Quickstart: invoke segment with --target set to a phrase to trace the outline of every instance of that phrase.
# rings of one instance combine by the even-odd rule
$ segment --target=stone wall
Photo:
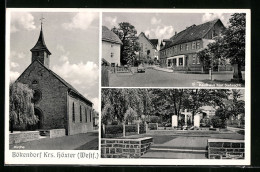
[[[245,155],[245,151],[244,140],[239,140],[221,139],[208,139],[208,158],[211,159],[244,159]]]
[[[62,137],[66,135],[65,129],[54,129],[50,130],[50,138]]]
[[[153,138],[151,137],[145,137],[143,138],[132,139],[124,138],[102,138],[101,141],[101,157],[104,158],[138,158],[145,154],[150,147],[153,142]]]
[[[24,132],[10,133],[9,136],[9,144],[12,144],[24,142],[35,140],[38,140],[40,135],[39,136],[39,131],[26,131],[28,132]]]

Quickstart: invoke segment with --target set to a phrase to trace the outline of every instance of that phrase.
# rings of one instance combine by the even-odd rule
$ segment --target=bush
[[[135,125],[125,125],[125,132],[137,132],[137,126]]]
[[[112,121],[111,125],[118,125],[118,121]]]
[[[139,127],[139,132],[140,134],[145,133],[146,133],[146,129],[145,124],[140,124]]]
[[[121,125],[106,125],[105,128],[105,134],[114,134],[123,133],[123,126]]]
[[[157,130],[157,123],[149,123],[148,127],[149,127],[150,130]]]
[[[211,120],[208,118],[203,118],[202,120],[201,118],[200,125],[202,127],[210,127],[211,123]]]
[[[214,128],[225,128],[225,124],[226,126],[225,121],[221,120],[220,117],[216,116],[213,116],[211,120],[212,124]]]
[[[160,120],[158,116],[151,116],[150,119],[150,123],[159,123],[159,119]]]

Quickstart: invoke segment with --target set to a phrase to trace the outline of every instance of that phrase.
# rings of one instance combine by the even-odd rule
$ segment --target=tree
[[[233,89],[232,90],[231,98],[231,102],[228,106],[227,104],[227,108],[229,109],[230,114],[234,115],[236,117],[240,114],[244,114],[245,110],[245,104],[244,100],[241,100],[241,99],[243,95],[241,92],[241,90]]]
[[[234,70],[233,79],[237,81],[242,81],[242,76],[241,69],[245,64],[245,32],[246,18],[246,14],[244,13],[234,13],[236,14],[232,14],[232,16],[229,21],[230,25],[225,31],[224,33],[223,42],[223,56],[231,61],[229,62],[234,65]]]
[[[230,25],[223,32],[219,37],[215,37],[215,42],[208,44],[207,48],[206,48],[198,53],[198,55],[202,62],[203,66],[207,67],[212,66],[215,64],[223,63],[224,62],[228,59],[233,66],[234,68],[233,80],[240,82],[242,81],[242,74],[241,72],[242,68],[245,64],[245,30],[246,18],[245,20],[246,14],[244,13],[234,13],[236,14],[232,14],[232,16],[229,21]]]
[[[134,64],[135,58],[136,58],[136,54],[135,52],[139,51],[140,48],[137,39],[137,32],[134,26],[127,22],[122,22],[118,24],[119,26],[118,28],[114,27],[112,30],[119,38],[122,42],[120,58],[121,58],[121,62],[123,65],[128,64]]]
[[[19,126],[23,124],[28,125],[26,124],[33,125],[37,123],[39,119],[38,118],[34,113],[34,104],[32,103],[33,93],[34,93],[32,89],[30,89],[27,85],[17,82],[13,83],[11,83],[9,89],[10,96],[9,105],[10,110],[9,117],[10,127],[11,133],[12,133],[14,129],[14,125],[19,125]]]
[[[138,115],[137,115],[136,111],[135,111],[130,107],[129,107],[126,112],[124,116],[124,121],[125,123],[129,123],[132,124],[132,123]]]

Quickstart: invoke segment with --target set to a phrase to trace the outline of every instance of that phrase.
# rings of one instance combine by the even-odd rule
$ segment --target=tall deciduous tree
[[[112,28],[112,31],[116,34],[117,34],[119,38],[122,42],[123,43],[121,47],[121,62],[123,65],[128,64],[133,64],[136,59],[136,52],[140,49],[138,41],[136,41],[137,39],[137,32],[134,26],[127,22],[121,22],[123,23],[119,23],[119,27],[117,29],[116,27]]]
[[[227,59],[229,60],[232,65],[233,65],[234,69],[233,79],[236,81],[241,82],[242,80],[242,71],[241,73],[242,68],[245,64],[245,32],[246,18],[246,14],[244,13],[234,13],[236,14],[232,14],[232,16],[229,21],[230,25],[223,32],[221,36],[215,38],[215,42],[211,43],[203,50],[198,53],[198,55],[201,60],[204,67],[205,68],[212,66],[215,64],[223,63]]]
[[[17,82],[9,84],[11,85],[10,86],[9,90],[10,96],[9,105],[10,111],[9,115],[10,129],[12,133],[14,125],[19,125],[26,124],[33,125],[37,123],[39,119],[38,118],[34,113],[34,106],[31,100],[32,100],[33,96],[33,90],[28,87],[27,85]]]
[[[231,61],[229,62],[234,65],[234,72],[233,79],[237,80],[238,81],[242,81],[242,76],[241,69],[245,64],[245,34],[246,18],[246,14],[244,13],[237,13],[233,14],[229,21],[230,24],[228,28],[225,30],[223,40],[223,56]]]

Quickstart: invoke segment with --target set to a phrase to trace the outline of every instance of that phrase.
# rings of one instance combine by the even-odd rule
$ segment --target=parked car
[[[145,68],[143,64],[140,64],[137,68],[137,72],[139,73],[140,72],[145,72]]]

